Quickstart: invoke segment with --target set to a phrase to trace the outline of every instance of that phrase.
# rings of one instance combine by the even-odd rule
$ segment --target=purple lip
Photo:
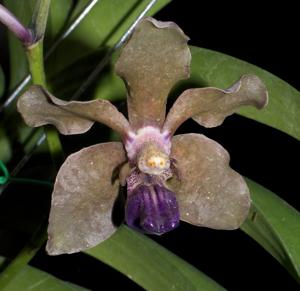
[[[178,204],[174,193],[164,187],[158,185],[150,186],[140,185],[133,192],[129,194],[126,207],[125,218],[128,226],[137,229],[146,233],[160,235],[172,230],[178,226],[180,217],[179,214]]]

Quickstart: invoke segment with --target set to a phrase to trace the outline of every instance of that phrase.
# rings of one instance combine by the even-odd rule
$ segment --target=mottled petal
[[[115,67],[116,73],[125,80],[128,90],[128,111],[130,123],[134,128],[138,128],[144,125],[161,126],[165,118],[165,111],[167,95],[174,84],[179,80],[189,77],[189,68],[191,56],[187,43],[188,39],[177,25],[171,22],[159,22],[152,18],[145,18],[139,23],[130,39],[123,49]]]
[[[210,87],[206,88],[189,89],[183,92],[178,98],[169,112],[164,125],[164,131],[174,134],[176,130],[183,122],[189,118],[192,118],[201,125],[207,127],[214,127],[220,125],[226,117],[237,111],[241,106],[250,105],[254,106],[259,109],[263,108],[268,103],[268,95],[265,87],[261,80],[256,75],[243,75],[241,79],[229,88],[225,90]]]
[[[223,147],[214,141],[202,135],[196,134],[186,134],[173,137],[172,144],[172,152],[171,156],[176,160],[176,164],[180,173],[180,182],[175,177],[169,182],[170,189],[173,189],[176,195],[179,206],[181,219],[192,224],[218,229],[236,229],[241,225],[247,216],[250,205],[250,198],[248,188],[243,178],[237,173],[229,167],[229,155]]]
[[[36,127],[48,124],[54,125],[61,133],[66,135],[83,133],[89,130],[96,120],[104,124],[124,135],[129,131],[129,125],[127,119],[119,112],[115,106],[108,101],[99,99],[85,102],[72,101],[68,102],[56,98],[40,86],[33,85],[18,99],[18,110],[22,115],[25,121],[29,126]]]
[[[91,146],[69,156],[60,169],[57,176],[52,197],[52,201],[49,221],[47,250],[50,255],[56,255],[64,253],[74,253],[94,246],[105,240],[115,232],[116,228],[112,221],[112,211],[119,189],[119,183],[113,179],[115,169],[126,159],[122,144],[115,142]]]
[[[177,201],[174,193],[164,187],[158,185],[150,186],[140,185],[132,192],[128,194],[125,216],[127,224],[131,227],[147,233],[159,235],[172,230],[178,226],[179,222],[179,213]]]

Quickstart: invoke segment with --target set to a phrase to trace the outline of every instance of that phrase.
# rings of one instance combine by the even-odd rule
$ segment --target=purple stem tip
[[[0,22],[2,22],[9,30],[13,32],[20,41],[26,46],[28,46],[34,43],[34,38],[32,33],[31,30],[24,26],[11,12],[2,5],[0,3]]]

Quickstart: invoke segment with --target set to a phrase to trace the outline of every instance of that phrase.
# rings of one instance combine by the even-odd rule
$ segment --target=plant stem
[[[3,272],[0,277],[0,289],[2,290],[28,263],[45,242],[47,238],[46,228],[48,223],[46,217],[44,217],[40,226],[37,231],[30,240],[12,261],[8,265]],[[31,74],[33,83],[47,88],[44,66],[43,51],[43,38],[42,38],[32,45],[27,47],[27,51],[26,52],[29,65],[29,69]],[[48,147],[55,167],[58,168],[63,160],[63,153],[62,148],[57,131],[53,128],[49,127],[45,127],[45,132],[48,144]]]
[[[44,69],[43,52],[43,41],[38,41],[38,42],[28,47],[27,46],[26,52],[29,68],[31,74],[32,80],[34,84],[39,85],[46,87],[47,87],[45,73]]]
[[[43,38],[33,45],[28,47],[26,52],[29,65],[29,69],[31,74],[33,83],[37,85],[40,85],[47,88],[45,73],[44,67],[43,52]],[[62,148],[57,131],[53,127],[46,126],[44,127],[47,140],[49,149],[55,168],[56,166],[57,170],[64,158],[63,152]]]

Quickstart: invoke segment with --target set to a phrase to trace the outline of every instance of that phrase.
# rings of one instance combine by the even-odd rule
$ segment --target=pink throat
[[[137,132],[130,132],[128,133],[128,137],[125,142],[125,148],[127,152],[128,159],[131,161],[134,161],[141,148],[142,148],[145,143],[153,142],[154,143],[158,146],[168,155],[170,154],[171,148],[171,142],[170,137],[168,133],[161,132],[158,128],[150,126],[146,126],[137,130]]]

